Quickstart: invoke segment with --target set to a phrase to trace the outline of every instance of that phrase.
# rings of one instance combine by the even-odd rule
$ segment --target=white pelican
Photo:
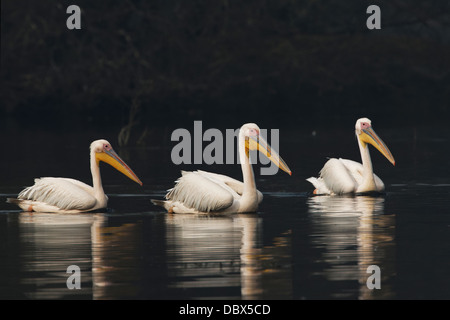
[[[262,193],[256,189],[255,179],[252,167],[249,160],[249,150],[258,150],[265,155],[275,164],[280,168],[291,175],[291,171],[286,164],[279,156],[267,143],[260,135],[260,128],[255,124],[249,123],[243,125],[239,132],[239,154],[243,176],[243,182],[234,179],[224,175],[211,173],[203,171],[185,172],[182,171],[182,175],[176,182],[174,188],[170,189],[165,196],[166,200],[151,200],[154,204],[164,207],[169,213],[228,213],[255,212],[263,198]]]
[[[103,139],[92,142],[90,146],[90,163],[93,182],[93,187],[74,179],[47,177],[36,179],[34,185],[26,188],[19,193],[17,199],[11,198],[7,199],[7,202],[16,204],[25,211],[29,211],[59,213],[73,213],[86,212],[106,208],[108,199],[103,190],[100,173],[99,162],[102,161],[109,164],[132,180],[142,185],[142,183],[132,170],[128,166],[117,154],[112,148],[109,142]]]
[[[370,119],[362,118],[357,120],[355,127],[355,131],[362,158],[362,164],[351,160],[333,158],[327,161],[320,172],[320,178],[311,177],[306,180],[310,182],[315,186],[314,194],[336,194],[357,193],[380,192],[384,192],[384,184],[380,178],[373,173],[372,164],[369,151],[368,144],[374,145],[395,167],[395,160],[391,153],[383,141],[377,135],[372,128]]]

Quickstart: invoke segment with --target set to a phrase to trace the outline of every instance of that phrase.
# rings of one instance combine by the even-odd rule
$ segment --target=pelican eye
[[[368,123],[364,122],[362,123],[361,124],[361,128],[364,129],[370,127],[370,125]]]

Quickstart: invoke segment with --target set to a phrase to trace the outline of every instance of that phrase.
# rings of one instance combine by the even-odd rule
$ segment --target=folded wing
[[[224,183],[240,196],[242,196],[244,188],[244,183],[240,181],[225,175],[207,172],[205,171],[198,170],[197,172],[202,175],[206,177],[209,177],[216,180],[220,181]],[[258,204],[259,202],[260,204],[263,199],[263,194],[258,190],[257,189],[258,199]]]
[[[39,179],[35,179],[35,185],[26,188],[20,192],[17,198],[19,200],[30,200],[43,203],[57,207],[63,210],[88,210],[95,207],[96,200],[93,194],[93,188],[83,183],[76,180],[63,178],[41,178]],[[92,193],[88,192],[92,189]]]
[[[200,212],[210,212],[223,210],[229,207],[233,204],[235,197],[239,195],[222,180],[212,174],[197,171],[195,172],[182,172],[182,176],[177,180],[174,188],[170,189],[165,199],[175,202],[181,202],[185,207],[192,208]]]

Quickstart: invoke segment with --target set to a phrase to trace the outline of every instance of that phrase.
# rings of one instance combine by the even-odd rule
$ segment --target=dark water
[[[377,197],[311,197],[312,187],[304,179],[318,172],[329,155],[359,160],[358,147],[351,131],[318,131],[314,136],[309,132],[281,132],[280,154],[294,172],[292,178],[281,171],[275,176],[257,176],[257,185],[265,197],[258,213],[215,216],[169,215],[150,203],[150,198],[161,198],[177,177],[179,170],[199,168],[241,178],[239,166],[175,166],[170,161],[170,145],[126,148],[115,148],[145,183],[142,188],[107,166],[101,166],[104,188],[110,199],[108,211],[89,214],[59,214],[23,213],[15,207],[0,201],[0,299],[324,299],[450,299],[450,173],[449,132],[440,132],[435,128],[377,129],[396,158],[397,164],[395,168],[375,150],[371,150],[375,172],[381,176],[387,187],[387,194]],[[6,139],[3,150],[17,150],[2,156],[0,164],[4,171],[0,183],[1,199],[14,195],[38,176],[64,176],[90,182],[88,148],[90,141],[100,137],[87,133],[81,136],[42,134],[33,136],[33,144],[28,143],[28,134],[17,134],[14,139]],[[66,268],[75,264],[81,269],[81,289],[68,290]],[[369,289],[366,283],[369,275],[367,267],[376,264],[381,270],[381,289]],[[14,144],[26,147],[12,149]]]

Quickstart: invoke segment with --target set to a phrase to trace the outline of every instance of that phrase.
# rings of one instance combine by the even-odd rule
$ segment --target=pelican
[[[139,179],[126,163],[122,160],[112,148],[108,141],[102,139],[91,142],[90,149],[90,164],[93,183],[93,187],[74,179],[47,177],[36,179],[34,185],[26,188],[20,192],[17,198],[8,198],[7,202],[16,204],[25,211],[45,212],[56,213],[75,213],[86,212],[106,208],[108,199],[104,192],[102,185],[99,165],[101,160],[109,164],[132,180],[142,185],[142,183]]]
[[[281,169],[291,175],[292,173],[286,164],[279,156],[267,143],[260,135],[260,128],[255,124],[249,123],[243,125],[240,129],[238,138],[239,156],[243,177],[243,182],[237,180],[224,175],[202,171],[182,172],[182,176],[177,180],[174,188],[169,190],[165,197],[166,200],[151,200],[155,204],[163,207],[170,213],[232,213],[255,212],[263,198],[262,193],[256,189],[255,179],[252,167],[249,160],[249,150],[257,150],[264,154],[276,165]]]
[[[383,192],[385,187],[383,182],[378,176],[374,174],[368,146],[370,144],[377,148],[395,167],[395,160],[385,143],[380,139],[373,129],[370,120],[366,118],[362,118],[357,120],[355,127],[355,131],[362,159],[362,164],[351,160],[331,158],[325,164],[321,171],[319,178],[311,177],[306,180],[310,182],[315,186],[314,194],[339,194],[358,193]]]

